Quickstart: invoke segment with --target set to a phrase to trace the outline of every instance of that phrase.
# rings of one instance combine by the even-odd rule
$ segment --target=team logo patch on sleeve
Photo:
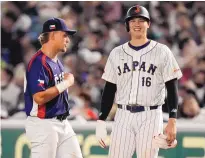
[[[38,86],[44,86],[44,80],[40,80],[39,78],[38,83],[39,81]]]
[[[172,111],[170,111],[176,113],[177,111],[177,109],[172,109]]]

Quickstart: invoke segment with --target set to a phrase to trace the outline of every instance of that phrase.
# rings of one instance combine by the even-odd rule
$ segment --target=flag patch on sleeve
[[[39,78],[38,83],[39,81],[38,86],[44,86],[44,80],[40,80]]]

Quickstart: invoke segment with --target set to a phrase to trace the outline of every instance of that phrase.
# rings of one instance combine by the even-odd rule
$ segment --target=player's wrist
[[[66,90],[69,86],[69,82],[65,80],[60,83],[56,85],[57,90],[58,88],[59,93],[61,93]]]
[[[169,118],[168,123],[176,124],[176,118]]]

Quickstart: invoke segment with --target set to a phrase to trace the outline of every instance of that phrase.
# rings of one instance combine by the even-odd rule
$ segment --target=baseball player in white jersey
[[[131,158],[136,150],[137,158],[157,158],[159,148],[172,148],[176,146],[176,116],[178,103],[177,80],[182,77],[181,71],[171,51],[167,46],[147,38],[147,30],[150,26],[150,17],[148,11],[143,7],[138,5],[130,8],[127,13],[125,20],[126,28],[131,37],[130,41],[113,49],[110,54],[105,67],[104,73],[102,77],[106,82],[101,103],[101,111],[96,128],[96,136],[102,149],[106,147],[105,140],[107,134],[105,121],[112,107],[114,100],[118,106],[113,125],[109,151],[109,158]],[[163,129],[162,106],[164,104],[165,96],[165,87],[167,90],[167,97],[169,109],[169,120],[163,135]]]

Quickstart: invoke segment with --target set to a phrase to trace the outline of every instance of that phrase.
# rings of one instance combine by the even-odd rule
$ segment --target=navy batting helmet
[[[125,19],[125,23],[127,31],[129,32],[129,23],[128,23],[131,18],[138,17],[142,17],[149,21],[150,21],[150,17],[149,13],[145,7],[138,5],[134,6],[133,6],[130,8],[129,9],[127,12]]]

